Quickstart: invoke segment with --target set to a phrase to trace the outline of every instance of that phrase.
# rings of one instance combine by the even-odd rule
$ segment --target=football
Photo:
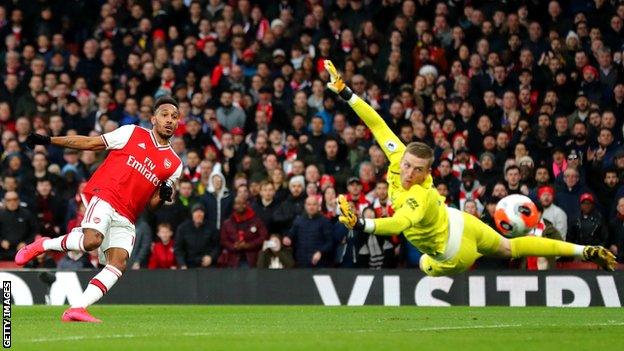
[[[506,237],[514,237],[526,235],[531,230],[536,227],[539,221],[540,217],[537,207],[529,197],[517,194],[513,194],[505,197],[499,201],[496,207],[494,215],[494,219],[496,226],[500,233]]]

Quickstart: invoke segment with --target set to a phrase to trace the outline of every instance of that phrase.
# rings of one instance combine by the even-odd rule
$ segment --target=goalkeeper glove
[[[357,230],[363,231],[365,226],[364,224],[364,220],[358,217],[356,212],[352,210],[351,206],[344,195],[339,195],[338,200],[338,205],[340,212],[339,221],[344,224],[347,228]]]
[[[163,182],[159,190],[159,196],[161,200],[161,201],[166,202],[171,201],[171,198],[173,194],[173,188],[170,186],[165,182]]]
[[[327,87],[332,91],[337,94],[342,98],[347,101],[350,99],[353,94],[350,88],[346,86],[342,77],[338,72],[333,63],[329,60],[324,60],[324,67],[330,76],[330,82],[327,83]]]
[[[31,149],[33,149],[35,145],[49,145],[51,142],[51,138],[48,136],[34,133],[30,133],[27,137],[26,142],[27,146]]]

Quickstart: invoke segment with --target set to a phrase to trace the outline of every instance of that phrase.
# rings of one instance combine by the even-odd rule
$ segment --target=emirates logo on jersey
[[[172,165],[171,161],[166,158],[164,160],[164,167],[167,169],[169,169]]]

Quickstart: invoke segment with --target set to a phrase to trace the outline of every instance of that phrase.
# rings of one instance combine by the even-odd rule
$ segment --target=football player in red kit
[[[68,234],[52,239],[43,237],[21,249],[15,256],[15,262],[22,266],[45,251],[79,251],[84,252],[98,249],[101,263],[107,265],[89,283],[81,297],[76,301],[70,301],[71,305],[63,314],[62,321],[100,322],[87,312],[86,308],[100,299],[114,285],[124,272],[135,241],[135,221],[147,204],[153,209],[172,198],[173,186],[181,174],[183,164],[170,145],[169,140],[178,126],[179,106],[173,98],[165,96],[155,102],[151,130],[133,125],[125,125],[109,133],[92,137],[75,135],[75,136],[52,137],[31,133],[26,140],[29,146],[50,144],[80,150],[110,150],[105,160],[91,177],[81,195],[86,207],[85,215],[80,227],[75,228]]]

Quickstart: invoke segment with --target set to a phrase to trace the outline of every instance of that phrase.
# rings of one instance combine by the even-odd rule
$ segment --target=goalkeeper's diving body
[[[484,255],[506,258],[516,258],[528,256],[539,256],[543,257],[564,256],[578,257],[595,263],[606,270],[614,271],[616,263],[614,255],[603,247],[597,246],[583,246],[556,240],[533,236],[527,236],[510,239],[504,237],[479,219],[469,214],[446,206],[444,197],[439,194],[433,184],[431,173],[431,166],[433,162],[433,150],[424,143],[414,142],[404,145],[398,137],[394,134],[375,110],[351,91],[345,84],[342,78],[330,61],[326,59],[325,66],[331,80],[326,86],[345,100],[369,128],[390,162],[387,175],[390,196],[394,210],[394,216],[386,218],[366,219],[360,218],[352,209],[343,195],[339,196],[340,222],[349,228],[353,228],[377,235],[393,235],[397,233],[403,233],[407,240],[423,253],[420,262],[420,268],[426,275],[437,276],[449,275],[462,272],[471,267],[475,260]]]

